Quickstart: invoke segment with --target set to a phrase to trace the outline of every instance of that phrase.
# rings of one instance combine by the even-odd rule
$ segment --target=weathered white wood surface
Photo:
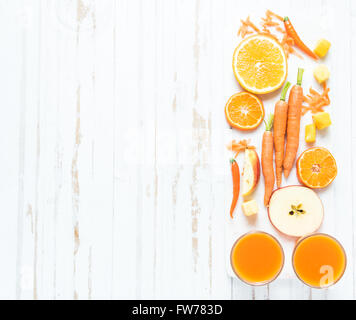
[[[331,40],[333,48],[326,62],[331,68],[331,112],[334,124],[317,142],[332,149],[338,163],[339,173],[331,188],[320,193],[326,209],[326,217],[321,231],[337,236],[344,245],[348,256],[348,266],[344,277],[336,286],[326,290],[311,290],[295,280],[278,280],[269,286],[253,289],[227,276],[225,265],[224,225],[231,194],[231,181],[225,144],[232,138],[239,138],[241,134],[229,128],[224,118],[223,107],[228,97],[240,89],[231,71],[231,56],[238,39],[236,34],[240,18],[261,16],[265,9],[265,1],[204,0],[0,0],[0,77],[1,93],[0,142],[1,211],[0,232],[0,298],[39,299],[192,298],[253,299],[332,299],[355,298],[355,231],[356,166],[352,158],[356,148],[355,112],[352,107],[356,90],[352,73],[355,69],[356,5],[352,0],[329,0],[269,1],[269,8],[292,17],[298,29],[312,41],[323,35]],[[255,228],[271,231],[263,210]],[[310,25],[302,23],[303,19],[313,22],[325,35],[314,34]],[[266,103],[266,110],[272,110],[274,95]],[[309,68],[305,89],[313,82]],[[294,80],[294,66],[288,79]]]

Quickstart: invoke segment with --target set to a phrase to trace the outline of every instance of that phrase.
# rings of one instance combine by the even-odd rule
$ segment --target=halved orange
[[[225,109],[225,113],[228,123],[233,127],[242,130],[252,130],[256,128],[260,125],[263,120],[264,116],[264,109],[262,101],[259,98],[252,94],[247,92],[241,92],[231,96],[226,104]]]
[[[272,36],[260,34],[257,34],[244,39],[237,47],[234,52],[233,59],[233,69],[236,79],[245,90],[257,94],[264,94],[275,91],[281,87],[285,81],[287,76],[287,60],[285,52],[283,48]]]
[[[337,174],[337,167],[336,162],[334,158],[330,152],[326,148],[318,147],[315,147],[308,149],[301,154],[297,161],[297,174],[299,181],[308,187],[315,189],[323,188],[328,186],[335,178]]]

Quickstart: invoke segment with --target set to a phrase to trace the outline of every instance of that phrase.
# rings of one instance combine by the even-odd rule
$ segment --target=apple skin
[[[301,238],[305,236],[300,237],[298,236],[292,236],[284,233],[277,228],[273,223],[270,217],[269,204],[267,207],[268,217],[270,222],[275,229],[281,234],[290,238]],[[307,188],[309,187],[307,187],[303,185],[288,185],[290,186],[281,187],[273,191],[271,196],[270,199],[272,199],[273,194],[277,191],[285,188],[296,187],[303,187]],[[313,233],[319,230],[321,226],[324,219],[322,219],[320,224]],[[323,208],[323,213],[324,211],[324,206],[320,198],[320,197],[316,192],[316,194],[319,198],[322,206]],[[313,190],[312,188],[308,188],[312,190]]]
[[[253,186],[249,191],[243,194],[243,197],[247,197],[247,196],[251,195],[256,188],[259,182],[260,178],[260,162],[259,157],[255,149],[248,149],[248,153],[249,154],[245,155],[249,157],[249,161],[252,165],[254,175],[254,179]]]
[[[253,165],[254,177],[255,177],[253,191],[255,190],[259,182],[260,178],[260,162],[259,157],[255,149],[254,150],[253,148],[249,154],[251,161]]]

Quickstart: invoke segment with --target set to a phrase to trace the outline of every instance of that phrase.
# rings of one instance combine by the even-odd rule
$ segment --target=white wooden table
[[[356,2],[351,0],[290,0],[270,1],[269,9],[292,17],[299,32],[308,37],[313,33],[309,26],[297,22],[307,18],[324,29],[333,46],[327,61],[332,73],[330,83],[332,104],[329,108],[334,124],[318,141],[326,143],[336,157],[339,173],[331,188],[320,193],[326,209],[326,218],[321,230],[335,236],[344,244],[348,257],[347,271],[340,283],[327,290],[311,290],[295,279],[277,281],[268,286],[254,289],[226,276],[224,247],[224,225],[231,194],[231,179],[225,145],[232,138],[240,139],[241,133],[230,129],[224,118],[223,108],[228,97],[240,89],[231,71],[232,52],[238,41],[237,34],[240,18],[262,16],[266,1],[207,0],[0,0],[0,109],[0,188],[1,208],[0,233],[0,298],[47,299],[185,298],[248,299],[355,299],[355,247],[356,165],[352,157],[356,148],[355,105],[356,80],[354,82],[356,47]],[[269,231],[271,227],[264,224],[266,212],[261,209],[258,228]],[[265,108],[272,111],[273,103],[266,102]]]

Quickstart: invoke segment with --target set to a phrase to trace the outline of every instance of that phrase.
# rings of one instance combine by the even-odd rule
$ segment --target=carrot
[[[284,174],[287,179],[293,166],[295,160],[299,145],[300,120],[301,116],[302,107],[303,99],[303,90],[301,86],[304,69],[299,68],[298,71],[297,84],[293,86],[290,92],[288,106],[287,134],[287,138],[285,156],[283,165],[284,169]]]
[[[267,208],[272,193],[274,188],[275,178],[273,164],[273,138],[272,134],[273,120],[274,116],[272,114],[268,120],[265,124],[266,125],[266,129],[263,135],[261,160],[262,164],[262,169],[264,177],[265,185],[264,204]]]
[[[230,161],[231,165],[231,169],[233,181],[233,197],[230,209],[230,217],[233,218],[233,213],[237,203],[239,197],[240,185],[240,174],[239,167],[235,159],[233,157]]]
[[[296,46],[312,58],[316,60],[320,59],[319,58],[313,51],[308,48],[300,38],[297,33],[288,17],[285,17],[284,20],[285,29],[288,35],[293,39]]]
[[[255,149],[255,147],[251,145],[249,140],[242,140],[238,142],[234,140],[232,140],[230,144],[227,146],[229,150],[235,152],[235,158],[230,159],[233,182],[233,198],[232,203],[230,209],[230,217],[233,218],[233,213],[236,206],[239,195],[240,187],[240,174],[238,165],[235,159],[239,153],[246,150],[247,149]]]
[[[282,179],[282,169],[284,157],[285,134],[287,125],[288,105],[286,101],[286,94],[291,84],[288,81],[283,88],[280,100],[276,103],[274,111],[274,127],[273,132],[275,153],[275,157],[276,177],[277,185],[278,189],[281,185]]]

